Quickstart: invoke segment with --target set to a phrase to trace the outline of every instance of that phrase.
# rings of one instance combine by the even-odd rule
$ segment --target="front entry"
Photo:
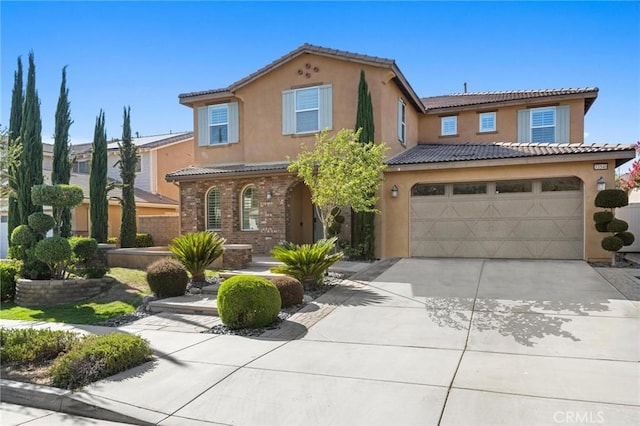
[[[288,233],[291,242],[298,244],[310,244],[314,242],[315,228],[314,224],[319,221],[315,221],[315,214],[313,206],[311,202],[311,193],[304,183],[300,182],[294,187],[290,193],[290,220],[288,225],[290,228]],[[320,234],[322,229],[320,225]]]

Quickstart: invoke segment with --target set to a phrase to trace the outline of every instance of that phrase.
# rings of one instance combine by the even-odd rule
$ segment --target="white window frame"
[[[319,86],[315,86],[313,87],[309,87],[297,89],[294,90],[294,104],[295,126],[295,133],[297,134],[316,133],[320,131],[320,99]],[[316,128],[312,130],[298,131],[298,113],[308,112],[315,111],[316,113]],[[317,106],[315,108],[297,109],[297,98],[299,93],[304,91],[315,91],[316,97],[316,102]]]
[[[479,116],[479,133],[491,132],[495,132],[497,127],[496,126],[496,112],[487,112],[485,113],[480,113]],[[488,118],[491,117],[491,122],[492,126],[490,127],[483,127],[484,124],[483,121],[484,118]]]
[[[211,145],[216,145],[225,144],[229,143],[229,107],[226,103],[224,104],[210,105],[207,112],[208,114],[208,119],[209,143]],[[222,141],[214,142],[211,137],[211,129],[214,127],[221,127],[226,126],[226,140]],[[222,111],[222,109],[226,110],[226,115],[227,119],[226,122],[212,123],[212,111],[217,109]]]
[[[403,100],[400,97],[398,100],[398,139],[402,145],[406,145],[406,106]]]
[[[210,187],[205,196],[205,225],[207,231],[217,231],[221,230],[222,217],[221,212],[221,193],[219,188],[215,187]],[[210,196],[213,192],[217,192],[217,206],[212,207],[218,210],[218,220],[219,222],[217,227],[209,227],[211,220],[209,212],[210,210]]]
[[[90,160],[86,159],[88,160],[76,160],[75,165],[74,163],[73,171],[74,173],[83,174],[90,174]],[[80,164],[86,165],[86,171],[81,171],[80,168]]]
[[[259,215],[259,204],[257,190],[257,185],[249,184],[243,188],[240,194],[240,213],[241,211],[240,220],[241,231],[258,231],[259,229],[258,223]],[[255,222],[253,225],[251,222],[251,217],[247,215],[247,220],[249,224],[247,228],[245,225],[245,204],[244,206],[245,193],[251,188],[255,193],[256,207]]]
[[[457,116],[448,116],[444,117],[441,117],[441,136],[446,136],[457,135]],[[453,122],[453,131],[446,131],[449,122]]]
[[[544,107],[542,108],[532,108],[530,111],[529,121],[530,125],[530,139],[531,143],[555,143],[556,135],[555,137],[557,122],[557,112],[555,107]],[[553,125],[548,125],[534,126],[534,119],[533,121],[534,114],[547,112],[548,111],[553,111]],[[534,129],[542,129],[544,128],[553,128],[553,140],[534,141]]]

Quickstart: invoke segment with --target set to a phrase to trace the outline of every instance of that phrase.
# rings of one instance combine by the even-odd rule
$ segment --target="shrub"
[[[93,238],[83,237],[73,237],[69,239],[69,240],[73,253],[77,260],[81,262],[85,262],[92,258],[96,254],[98,246],[97,240]]]
[[[177,261],[169,258],[164,258],[156,261],[148,266],[146,278],[150,288],[158,298],[172,297],[184,295],[188,281],[187,271],[183,265]]]
[[[12,244],[22,246],[27,248],[34,244],[37,240],[36,236],[30,227],[26,225],[20,225],[13,229],[11,236],[11,240]]]
[[[321,287],[323,277],[329,267],[339,261],[344,257],[342,252],[332,253],[335,246],[336,237],[325,240],[320,240],[312,245],[306,244],[300,245],[289,243],[283,244],[272,249],[271,253],[275,260],[282,262],[286,265],[271,268],[271,272],[285,274],[293,277],[300,281],[306,289]]]
[[[138,233],[136,234],[135,243],[135,247],[140,248],[148,247],[152,247],[153,245],[153,240],[151,235],[147,233]]]
[[[280,294],[275,285],[265,278],[248,275],[237,275],[222,282],[217,294],[217,307],[222,322],[230,328],[256,328],[265,326],[274,322],[281,308],[281,301]]]
[[[223,246],[226,240],[220,237],[215,233],[204,231],[203,232],[189,233],[185,234],[173,239],[168,248],[185,267],[191,274],[194,282],[201,282],[205,281],[204,271],[209,265],[223,253]]]
[[[93,278],[95,279],[104,277],[109,271],[109,267],[102,265],[90,265],[85,267],[83,271],[83,275],[87,278]]]
[[[620,232],[615,234],[614,236],[622,240],[624,245],[624,246],[628,246],[632,245],[635,240],[635,237],[633,233],[624,231],[626,232]]]
[[[55,224],[54,218],[50,215],[38,212],[31,214],[28,218],[28,224],[32,231],[44,235],[50,230],[54,228]]]
[[[71,259],[72,251],[68,239],[61,237],[56,236],[45,238],[36,245],[34,253],[36,259],[46,264],[49,268],[52,274],[52,277],[56,279],[63,279],[68,265]]]
[[[76,185],[60,184],[54,185],[36,185],[31,188],[31,197],[33,204],[38,205],[65,207],[71,208],[81,204],[84,198],[83,192],[81,187]]]
[[[598,232],[607,232],[607,229],[609,222],[604,222],[602,223],[595,223],[595,227]]]
[[[603,238],[603,239],[601,243],[602,248],[608,251],[612,252],[616,252],[621,249],[624,245],[624,244],[623,240],[615,236],[610,236]]]
[[[19,265],[15,262],[0,262],[0,300],[4,301],[13,299],[15,295],[16,277],[20,269]]]
[[[282,303],[282,307],[287,307],[300,304],[302,303],[304,295],[304,288],[298,280],[289,276],[277,276],[269,278],[279,291]]]
[[[614,208],[623,207],[628,205],[628,196],[626,192],[622,190],[618,189],[606,189],[599,192],[598,193],[595,198],[595,206],[603,208]]]
[[[56,359],[51,368],[52,381],[55,386],[68,389],[75,389],[90,383],[126,370],[146,362],[152,356],[152,351],[146,341],[139,336],[117,333],[107,335],[86,337],[84,341]]]
[[[617,233],[627,231],[628,227],[628,223],[626,221],[614,218],[607,225],[607,231],[610,232]]]
[[[116,236],[112,237],[108,237],[107,239],[107,243],[110,244],[118,244],[118,237],[114,237]]]
[[[79,334],[65,331],[55,331],[48,329],[10,329],[0,328],[0,356],[2,364],[9,363],[32,363],[54,359],[61,353],[69,351],[73,345],[80,341]]]
[[[596,224],[596,225],[601,224],[607,224],[613,220],[614,216],[612,212],[608,211],[599,211],[594,213],[593,218]]]

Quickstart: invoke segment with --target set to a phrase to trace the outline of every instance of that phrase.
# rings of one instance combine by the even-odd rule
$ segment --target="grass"
[[[54,322],[78,324],[92,324],[135,311],[137,305],[130,302],[115,301],[107,303],[83,302],[68,305],[33,307],[23,307],[15,305],[13,302],[3,303],[0,309],[0,319]]]
[[[112,277],[122,284],[133,288],[144,295],[152,293],[146,281],[146,272],[141,270],[117,267],[112,267],[107,275]]]

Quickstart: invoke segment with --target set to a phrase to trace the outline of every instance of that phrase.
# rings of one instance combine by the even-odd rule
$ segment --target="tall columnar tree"
[[[125,107],[124,111],[122,140],[119,143],[119,150],[120,158],[116,164],[119,167],[122,184],[122,195],[120,202],[122,209],[122,216],[120,234],[120,243],[123,248],[135,246],[135,241],[137,232],[136,217],[135,192],[135,181],[137,161],[137,148],[132,142],[130,120],[130,107]]]
[[[20,148],[21,141],[20,136],[22,117],[22,110],[24,101],[22,61],[18,56],[17,65],[17,69],[14,75],[14,87],[13,87],[8,139],[8,152],[20,154]],[[8,199],[8,234],[9,238],[14,228],[21,224],[17,196],[17,177],[19,162],[19,157],[12,161],[7,162],[7,168],[8,184],[10,189]]]
[[[105,116],[103,111],[101,110],[96,120],[92,150],[90,177],[90,196],[91,204],[90,208],[91,226],[91,237],[96,239],[100,243],[106,242],[108,237],[108,218],[107,179],[107,137],[105,127]]]
[[[352,233],[352,245],[359,257],[370,260],[374,258],[375,254],[375,229],[374,225],[375,215],[371,212],[358,212],[354,214]],[[358,98],[355,131],[361,129],[360,138],[360,142],[364,144],[370,144],[374,143],[374,135],[375,129],[372,103],[371,96],[365,76],[364,70],[361,70],[358,91]]]
[[[62,80],[55,118],[55,125],[52,172],[51,176],[52,184],[69,184],[71,172],[71,165],[69,145],[69,128],[73,122],[70,117],[70,104],[68,98],[68,89],[66,85],[66,67],[62,68]],[[71,210],[65,207],[60,215],[56,210],[60,207],[54,207],[54,217],[61,216],[62,220],[60,231],[62,237],[69,237],[71,233]]]
[[[36,212],[42,212],[42,206],[35,206],[31,199],[31,187],[43,183],[42,163],[43,159],[43,149],[41,137],[41,128],[40,103],[36,87],[35,65],[33,52],[30,52],[28,59],[29,63],[25,97],[23,108],[20,134],[22,149],[17,177],[17,196],[20,220],[20,224],[27,224],[29,215]]]

